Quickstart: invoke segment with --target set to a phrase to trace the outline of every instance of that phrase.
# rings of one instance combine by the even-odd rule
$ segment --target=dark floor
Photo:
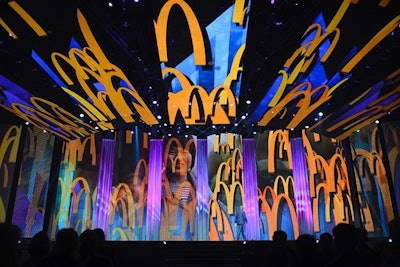
[[[240,267],[264,266],[266,258],[266,253],[269,249],[272,241],[169,241],[107,241],[106,245],[112,248],[118,263],[117,267],[133,266],[138,267],[146,266],[165,267],[182,267],[186,266],[195,267],[215,267],[219,266]],[[27,239],[22,242],[21,260],[28,256],[28,249],[29,239]],[[375,239],[370,242],[373,247],[379,248],[385,240]],[[294,246],[294,241],[287,241],[290,246]]]

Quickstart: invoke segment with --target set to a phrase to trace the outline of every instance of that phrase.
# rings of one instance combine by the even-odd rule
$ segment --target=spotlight
[[[167,243],[164,239],[163,241],[163,244],[166,245],[167,245]]]

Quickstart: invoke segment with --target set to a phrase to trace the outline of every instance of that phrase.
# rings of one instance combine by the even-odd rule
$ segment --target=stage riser
[[[222,266],[241,267],[242,263],[243,249],[242,242],[239,243],[233,242],[172,242],[167,242],[166,246],[165,265],[167,267],[177,267],[181,266],[204,267]]]

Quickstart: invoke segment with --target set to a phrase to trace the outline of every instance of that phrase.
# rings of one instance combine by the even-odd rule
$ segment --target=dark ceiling
[[[162,77],[162,68],[175,68],[193,53],[188,25],[179,6],[188,6],[198,20],[203,34],[207,63],[201,66],[193,66],[201,78],[192,84],[207,87],[211,82],[204,77],[216,80],[221,54],[223,50],[215,44],[226,44],[217,36],[225,36],[223,31],[212,36],[205,30],[208,25],[216,25],[224,12],[235,5],[235,1],[209,0],[195,1],[171,0],[167,1],[129,0],[122,1],[84,0],[26,0],[8,1],[0,0],[0,114],[2,123],[18,123],[28,121],[65,139],[71,139],[98,131],[135,129],[140,128],[158,137],[172,131],[203,136],[223,132],[233,132],[248,135],[268,129],[290,129],[296,133],[305,128],[330,137],[344,139],[357,129],[377,120],[383,121],[400,120],[400,1],[353,1],[277,0],[244,2],[245,23],[240,29],[246,29],[244,54],[240,62],[241,67],[239,88],[236,92],[237,104],[234,115],[229,117],[229,123],[215,121],[206,116],[204,120],[192,123],[179,113],[174,122],[167,116],[172,84],[171,77]],[[103,112],[104,120],[86,115],[95,113],[82,107],[82,102],[64,91],[62,84],[101,110],[86,94],[79,77],[86,81],[92,79],[79,74],[78,70],[62,61],[61,66],[73,81],[70,85],[57,69],[51,56],[54,52],[67,56],[74,44],[87,48],[89,39],[78,19],[78,10],[82,13],[91,32],[105,56],[113,67],[97,62],[107,73],[117,68],[122,71],[156,119],[156,122],[148,123],[139,112],[132,112],[133,123],[117,116],[110,116]],[[166,38],[168,61],[160,62],[154,25],[167,2],[174,4],[169,17]],[[243,40],[233,38],[241,36],[235,25],[230,27],[229,46],[233,46]],[[318,42],[317,30],[311,30],[312,25],[320,25],[322,35],[326,33],[325,41]],[[115,115],[120,104],[108,99],[107,104]],[[91,68],[95,74],[102,71],[84,61],[82,69]],[[31,18],[40,28],[35,29],[27,18]],[[71,133],[65,130],[76,127]],[[80,113],[87,113],[81,120]],[[95,125],[104,125],[99,130]],[[207,106],[205,98],[202,105]]]

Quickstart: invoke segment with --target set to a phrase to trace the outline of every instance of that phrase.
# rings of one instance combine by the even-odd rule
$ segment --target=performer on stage
[[[246,239],[245,232],[245,226],[247,222],[247,218],[242,205],[241,205],[239,210],[236,211],[235,216],[235,223],[237,227],[237,233],[236,240],[244,240]],[[239,238],[242,237],[242,239]]]

